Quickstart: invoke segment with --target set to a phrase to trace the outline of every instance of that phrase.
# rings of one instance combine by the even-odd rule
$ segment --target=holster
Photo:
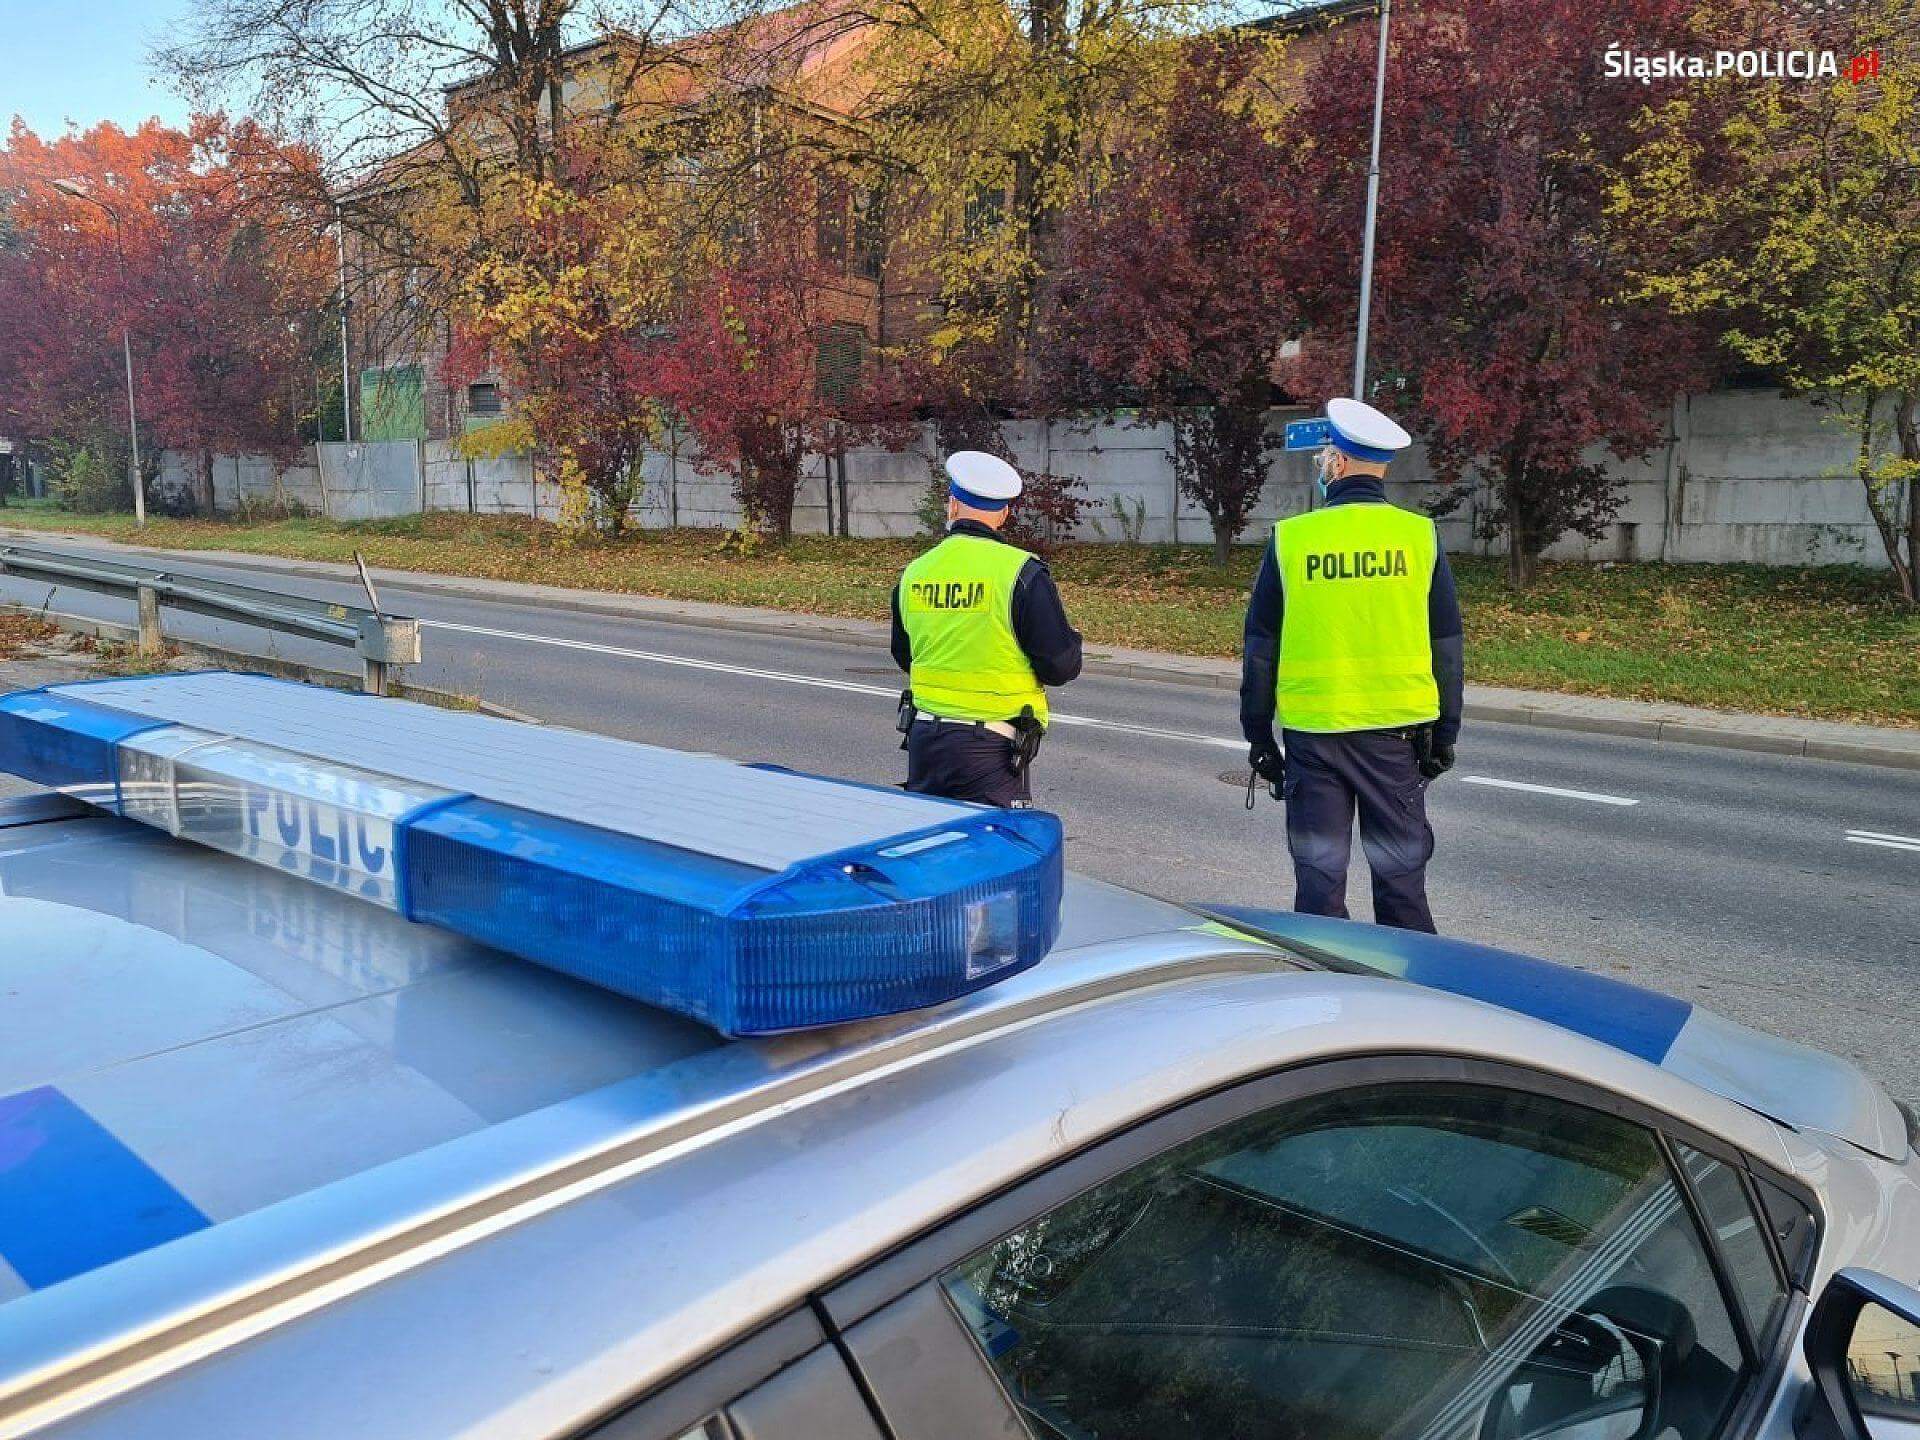
[[[896,729],[903,737],[900,747],[903,751],[908,748],[908,738],[917,712],[917,708],[911,688],[902,690],[898,703],[896,719]]]
[[[1424,773],[1424,767],[1432,761],[1434,746],[1434,727],[1431,723],[1414,726],[1412,733],[1412,742],[1416,767]]]
[[[1015,770],[1017,774],[1025,774],[1037,754],[1046,731],[1030,706],[1023,706],[1021,714],[1010,722],[1016,730],[1015,749]]]

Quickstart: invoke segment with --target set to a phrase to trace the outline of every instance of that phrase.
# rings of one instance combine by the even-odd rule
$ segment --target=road
[[[1433,786],[1430,809],[1440,845],[1430,874],[1434,912],[1444,931],[1654,986],[1739,1020],[1855,1058],[1905,1100],[1920,1101],[1920,773],[1482,723],[1462,736],[1459,768]],[[409,673],[417,682],[481,695],[543,719],[662,744],[885,783],[904,773],[892,720],[899,679],[882,649],[588,614],[521,603],[483,603],[385,585],[383,604],[424,619],[426,663]],[[1292,898],[1280,807],[1262,795],[1253,814],[1243,809],[1245,766],[1231,694],[1163,683],[1086,676],[1056,699],[1058,723],[1035,770],[1036,802],[1064,817],[1073,869],[1178,899],[1286,906]],[[340,667],[342,652],[169,612],[168,632]],[[180,554],[177,569],[341,599],[364,598],[346,585],[221,568]],[[132,605],[80,590],[57,591],[52,609],[128,621]],[[0,596],[43,604],[48,587],[0,577]],[[1353,913],[1370,914],[1357,847]]]

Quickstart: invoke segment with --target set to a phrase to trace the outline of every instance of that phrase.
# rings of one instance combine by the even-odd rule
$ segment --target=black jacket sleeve
[[[1051,574],[1043,562],[1030,558],[1023,566],[1015,582],[1011,605],[1011,617],[1016,638],[1042,685],[1059,686],[1074,680],[1082,671],[1082,636],[1071,626]],[[901,642],[896,640],[895,652],[898,659]]]
[[[1435,745],[1451,746],[1455,744],[1461,727],[1464,685],[1463,624],[1459,607],[1456,587],[1445,552],[1441,550],[1437,557],[1430,590],[1428,619],[1434,677],[1438,688],[1440,711],[1434,732]]]
[[[1241,725],[1249,744],[1275,743],[1274,726],[1276,695],[1278,644],[1284,610],[1284,588],[1274,561],[1273,546],[1268,545],[1252,588],[1243,635],[1243,676],[1241,690]]]
[[[901,617],[899,587],[897,583],[890,596],[891,624],[890,646],[892,656],[900,671],[907,672],[911,667],[911,643]]]

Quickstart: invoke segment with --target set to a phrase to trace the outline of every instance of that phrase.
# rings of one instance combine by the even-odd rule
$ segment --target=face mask
[[[1323,449],[1316,453],[1315,461],[1316,469],[1315,484],[1321,499],[1327,499],[1331,480],[1330,473],[1333,462],[1332,453],[1330,449]]]

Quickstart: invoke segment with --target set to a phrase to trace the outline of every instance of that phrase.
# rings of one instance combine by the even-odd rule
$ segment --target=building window
[[[852,231],[853,273],[862,278],[878,282],[882,275],[885,258],[886,242],[883,192],[876,186],[862,186],[852,194]]]
[[[830,268],[845,273],[849,259],[848,229],[850,197],[848,184],[839,176],[825,175],[819,179],[816,201],[816,251],[818,259]]]
[[[818,333],[816,356],[816,386],[821,397],[831,403],[844,402],[858,385],[862,370],[867,336],[864,327],[844,322],[837,322],[822,327]]]
[[[983,185],[975,187],[965,206],[963,225],[964,236],[970,243],[982,241],[1001,227],[1005,210],[1005,197],[1001,190]]]
[[[499,383],[491,381],[478,381],[468,384],[466,406],[467,412],[472,415],[497,416],[504,411]]]

